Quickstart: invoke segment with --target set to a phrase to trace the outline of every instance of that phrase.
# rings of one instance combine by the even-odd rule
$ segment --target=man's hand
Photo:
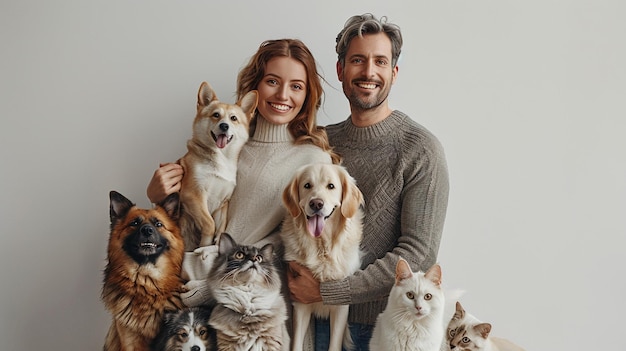
[[[320,292],[320,282],[315,278],[310,270],[294,261],[288,261],[289,267],[287,272],[288,286],[290,293],[291,299],[298,302],[307,304],[317,302],[321,302],[322,298]]]

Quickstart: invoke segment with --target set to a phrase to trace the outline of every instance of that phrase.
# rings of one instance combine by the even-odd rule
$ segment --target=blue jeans
[[[350,323],[349,328],[354,345],[353,351],[369,351],[369,342],[371,338],[374,326],[372,325]],[[315,351],[328,351],[330,336],[330,323],[328,319],[323,319],[315,318]]]

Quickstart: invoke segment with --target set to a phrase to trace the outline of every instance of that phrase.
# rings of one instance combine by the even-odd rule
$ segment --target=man
[[[355,179],[365,198],[364,229],[362,247],[365,253],[361,270],[343,280],[320,283],[316,281],[308,270],[294,263],[290,263],[289,286],[292,299],[305,303],[322,301],[326,304],[350,304],[349,323],[356,350],[368,350],[368,344],[378,314],[382,312],[395,277],[395,267],[399,257],[406,259],[414,271],[425,271],[436,262],[447,208],[449,186],[447,166],[442,146],[434,135],[400,111],[392,110],[388,104],[388,95],[398,73],[397,63],[403,43],[399,26],[387,22],[385,17],[378,19],[370,14],[350,17],[337,37],[336,50],[338,55],[337,74],[350,105],[351,115],[346,121],[326,127],[330,143],[344,159],[343,164]],[[327,350],[329,331],[328,321],[317,320],[315,327],[316,350]]]

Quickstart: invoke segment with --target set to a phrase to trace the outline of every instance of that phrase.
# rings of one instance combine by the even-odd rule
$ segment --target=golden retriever
[[[213,244],[216,235],[222,232],[225,228],[227,205],[236,183],[237,163],[240,151],[249,137],[249,125],[257,105],[258,94],[256,90],[250,91],[235,104],[226,103],[219,101],[214,91],[207,82],[203,82],[198,90],[197,113],[193,123],[193,136],[187,143],[188,151],[179,161],[184,171],[180,194],[181,207],[180,226],[185,242],[185,251],[191,251],[200,246],[207,246]]]
[[[360,268],[361,261],[360,244],[362,236],[362,214],[363,195],[356,185],[355,181],[342,166],[330,164],[313,164],[301,167],[283,193],[283,202],[288,212],[282,226],[281,236],[285,249],[285,261],[295,261],[308,268],[320,282],[342,279],[352,274]],[[331,331],[330,350],[341,350],[342,342],[348,350],[352,345],[347,322],[349,305],[325,305],[321,303],[305,304],[294,302],[293,329],[293,343],[292,350],[302,350],[304,337],[312,314],[325,318],[330,318]]]

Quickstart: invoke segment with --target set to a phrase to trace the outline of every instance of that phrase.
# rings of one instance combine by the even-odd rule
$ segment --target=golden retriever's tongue
[[[228,141],[228,139],[226,135],[224,134],[222,134],[218,136],[217,137],[216,143],[218,148],[223,148],[227,145]]]
[[[307,224],[308,230],[311,235],[315,237],[319,237],[321,234],[323,230],[324,224],[324,220],[323,216],[317,215],[310,217],[307,222]]]

